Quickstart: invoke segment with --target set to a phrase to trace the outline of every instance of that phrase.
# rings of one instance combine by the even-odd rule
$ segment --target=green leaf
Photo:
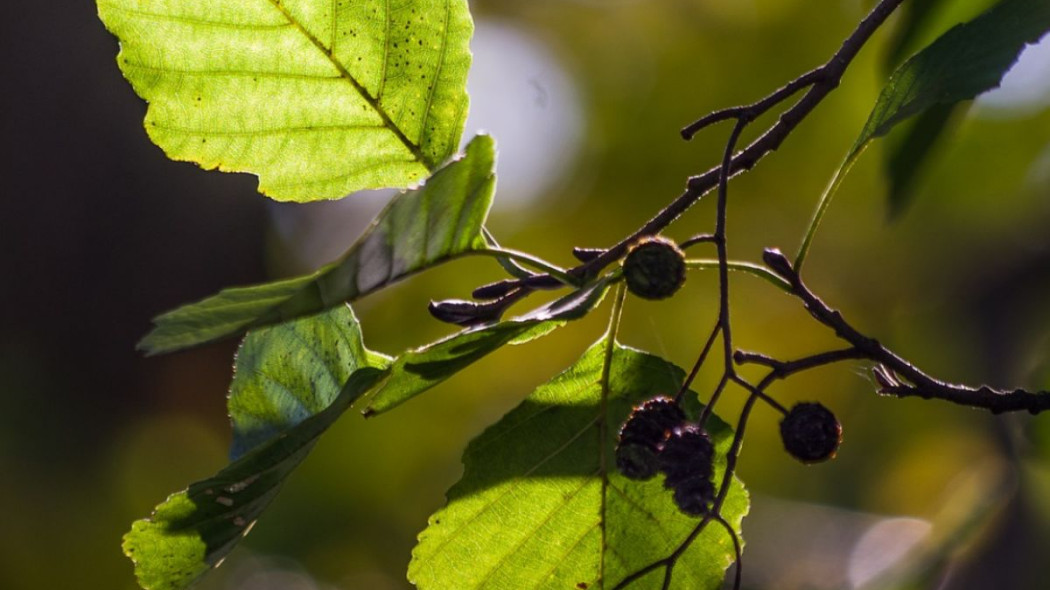
[[[464,456],[464,476],[448,493],[448,506],[434,514],[414,551],[408,578],[422,590],[510,588],[535,589],[611,588],[630,574],[672,553],[700,521],[681,514],[658,478],[645,482],[628,481],[615,470],[612,458],[618,429],[634,405],[655,395],[675,392],[684,378],[684,371],[657,357],[602,340],[586,352],[576,364],[531,394],[523,403],[469,444]],[[698,590],[720,588],[725,570],[735,558],[731,540],[724,529],[710,524],[686,550],[673,570],[671,588]],[[738,530],[749,505],[746,490],[736,479],[722,509],[722,516]],[[724,473],[726,453],[733,437],[728,426],[712,417],[708,425],[717,449],[716,486]],[[630,589],[660,589],[664,573],[661,569],[639,579]],[[698,404],[692,395],[686,409],[695,416]]]
[[[843,179],[860,155],[871,141],[886,134],[899,123],[936,105],[950,105],[973,98],[985,91],[997,87],[1026,45],[1037,41],[1050,30],[1050,3],[1045,0],[1004,0],[973,20],[954,27],[904,63],[891,75],[857,140],[851,148],[823,194],[795,261],[795,267],[802,267],[816,229]]]
[[[365,367],[354,372],[333,402],[324,409],[250,451],[211,478],[192,484],[187,490],[174,494],[157,507],[150,518],[136,521],[124,538],[123,551],[133,561],[140,585],[147,590],[180,590],[187,587],[218,564],[249,531],[261,513],[275,496],[286,477],[303,460],[318,438],[356,399],[382,377],[383,370]]]
[[[206,169],[257,173],[260,191],[278,200],[304,201],[338,198],[358,189],[407,186],[422,179],[455,152],[469,106],[465,86],[471,59],[468,44],[473,28],[466,0],[406,0],[394,3],[378,0],[243,0],[236,2],[217,0],[98,0],[99,17],[122,44],[117,63],[138,94],[150,104],[144,122],[151,139],[173,159],[196,162]]]
[[[350,307],[343,305],[312,317],[250,331],[238,349],[228,403],[233,429],[231,460],[235,460],[267,440],[291,429],[306,419],[330,406],[352,373],[363,367],[385,368],[390,362],[389,358],[365,348],[360,326]]]
[[[600,303],[615,276],[606,276],[593,283],[526,315],[484,326],[465,330],[447,338],[401,355],[391,365],[389,377],[373,394],[364,411],[366,416],[372,416],[389,411],[440,383],[497,349],[508,344],[520,344],[548,334],[568,321],[581,318]]]
[[[889,184],[889,202],[891,218],[899,216],[915,196],[915,189],[919,174],[929,160],[937,145],[943,143],[952,127],[952,122],[957,120],[967,110],[966,103],[957,103],[948,105],[935,105],[919,115],[909,124],[905,133],[896,141],[892,141],[885,153],[885,169]]]
[[[1043,0],[1004,0],[972,21],[952,28],[930,45],[909,59],[891,75],[864,127],[846,160],[852,159],[870,140],[884,135],[898,123],[937,104],[951,104],[976,97],[980,93],[997,87],[1026,45],[1037,42],[1050,28],[1050,4]]]
[[[495,153],[493,141],[489,136],[479,135],[467,146],[465,156],[439,170],[421,188],[398,195],[364,234],[341,258],[310,275],[262,285],[226,289],[213,296],[163,314],[154,319],[155,327],[137,346],[151,354],[174,351],[231,336],[250,328],[265,326],[317,312],[360,297],[414,273],[468,252],[485,248],[486,244],[481,232],[491,202],[495,184]]]

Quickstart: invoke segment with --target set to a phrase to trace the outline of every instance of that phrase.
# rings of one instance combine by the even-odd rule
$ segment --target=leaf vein
[[[508,495],[514,490],[514,485],[508,485],[498,496],[494,498],[480,510],[463,523],[454,531],[433,551],[433,555],[439,554],[443,549],[447,545],[454,540],[479,518],[497,505]],[[595,423],[592,421],[574,435],[565,443],[551,453],[544,457],[524,473],[517,477],[520,479],[526,478],[537,470],[554,457],[568,447]]]
[[[198,129],[160,125],[152,125],[157,130],[190,135],[201,135],[226,137],[249,136],[260,136],[282,134],[300,134],[334,132],[354,130],[386,130],[385,126],[378,124],[367,125],[363,124],[358,125],[348,124],[342,125],[307,126],[297,127],[292,126],[261,129],[225,130],[203,129]]]
[[[443,33],[441,37],[441,45],[436,67],[431,81],[423,111],[423,118],[420,127],[420,136],[419,143],[422,143],[432,106],[433,100],[441,73],[446,57],[449,33],[449,26],[451,15],[451,0],[445,0],[445,16],[443,26]]]
[[[348,172],[325,176],[309,180],[302,180],[279,183],[272,183],[267,186],[272,189],[280,189],[292,187],[305,187],[330,183],[340,180],[360,175],[365,172],[393,165],[395,163],[416,163],[419,161],[414,158],[394,161],[386,159],[379,159],[375,164],[367,166],[359,166]]]
[[[340,74],[357,92],[380,116],[384,123],[412,155],[412,161],[417,161],[423,164],[428,170],[432,170],[436,165],[422,151],[420,147],[406,136],[401,128],[395,123],[378,98],[372,96],[359,80],[351,74],[344,64],[339,61],[329,49],[325,48],[323,44],[288,12],[282,5],[280,0],[267,0],[274,6],[336,67]],[[351,173],[340,176],[344,178],[354,175]],[[296,184],[278,186],[302,186]]]
[[[563,553],[560,558],[554,561],[554,564],[535,587],[538,588],[543,588],[543,583],[552,578],[560,565],[564,562],[565,558],[573,552],[588,536],[594,530],[599,527],[600,523],[596,523],[585,529],[572,545]],[[598,472],[594,472],[591,477],[598,475]]]
[[[193,70],[168,66],[154,65],[125,60],[120,63],[125,67],[130,67],[144,70],[194,76],[202,76],[206,77],[219,76],[242,77],[252,77],[278,79],[293,79],[312,80],[341,81],[342,77],[338,75],[328,76],[313,74],[248,70]]]
[[[293,25],[289,22],[260,24],[258,23],[239,23],[224,21],[216,21],[193,16],[159,13],[130,8],[109,2],[99,2],[98,6],[105,9],[128,14],[146,19],[151,19],[197,26],[239,30],[253,30],[260,31],[286,28]]]
[[[501,557],[478,583],[478,587],[484,587],[486,582],[525,544],[533,538],[539,530],[548,524],[572,502],[580,493],[590,485],[592,479],[588,478],[582,480],[582,484],[577,487],[570,495],[531,529],[523,535],[519,541],[512,547],[505,551]]]

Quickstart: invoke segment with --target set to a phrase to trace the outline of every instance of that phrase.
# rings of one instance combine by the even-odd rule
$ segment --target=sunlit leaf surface
[[[304,201],[338,198],[361,188],[406,187],[422,179],[453,154],[459,142],[468,107],[465,85],[471,58],[468,46],[473,27],[466,0],[241,0],[97,0],[100,18],[122,43],[117,63],[138,94],[150,104],[144,122],[151,139],[173,159],[192,161],[204,167],[258,174],[260,191],[278,200]]]
[[[348,307],[338,307],[326,313],[249,334],[239,354],[230,403],[235,430],[233,462],[217,474],[175,494],[158,506],[150,518],[136,521],[124,539],[124,552],[133,560],[140,584],[147,590],[177,590],[185,588],[220,562],[248,531],[279,490],[286,477],[304,459],[320,435],[385,374],[382,368],[387,360],[364,350],[357,321]]]
[[[610,588],[633,572],[672,553],[700,521],[681,514],[658,478],[645,482],[629,481],[617,472],[612,461],[617,431],[633,406],[654,395],[674,393],[685,375],[681,370],[660,358],[602,340],[587,351],[575,365],[540,387],[521,404],[471,443],[464,454],[464,476],[448,493],[448,506],[433,515],[413,554],[408,576],[421,590],[502,588],[545,589]],[[725,570],[735,558],[728,532],[717,526],[707,526],[673,569],[672,589],[720,589]],[[748,507],[748,498],[741,482],[734,481],[722,513],[737,530]],[[715,464],[715,481],[722,479],[724,456],[733,438],[729,427],[716,419],[708,425],[720,458]],[[638,580],[630,588],[659,589],[665,573],[660,569]],[[686,407],[694,416],[698,408],[694,398]]]
[[[228,402],[229,412],[233,427],[231,458],[235,460],[263,442],[292,428],[307,418],[322,411],[332,403],[351,374],[363,367],[384,368],[389,362],[388,358],[365,348],[359,323],[348,306],[338,306],[324,314],[250,331],[238,350]]]
[[[163,314],[154,319],[155,328],[139,343],[139,347],[151,354],[168,352],[231,336],[250,328],[268,325],[320,311],[363,296],[409,275],[469,251],[486,247],[481,229],[491,204],[495,183],[495,150],[492,138],[481,134],[467,146],[465,156],[436,172],[421,188],[401,194],[393,200],[367,231],[341,258],[310,275],[262,285],[226,289],[213,296]]]

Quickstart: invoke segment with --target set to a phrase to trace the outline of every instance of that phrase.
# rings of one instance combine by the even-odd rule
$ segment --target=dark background
[[[119,551],[120,535],[164,497],[223,466],[229,437],[224,404],[235,341],[159,358],[145,358],[133,349],[155,314],[231,285],[257,282],[292,271],[273,224],[286,211],[256,193],[254,177],[211,172],[167,160],[141,129],[145,108],[115,67],[116,42],[97,20],[93,3],[11,1],[0,28],[0,130],[0,469],[0,588],[135,588],[130,565]],[[885,587],[923,586],[952,569],[952,588],[1035,588],[1048,572],[1040,551],[1050,540],[1050,429],[1045,418],[995,417],[934,402],[877,399],[861,365],[801,377],[773,391],[781,400],[820,399],[839,412],[847,431],[840,459],[813,469],[794,465],[780,452],[773,412],[759,412],[750,431],[740,474],[753,492],[754,514],[744,522],[749,586],[779,589],[853,587],[881,562],[855,549],[879,525],[918,559],[897,561]],[[577,89],[583,131],[568,172],[525,212],[496,208],[489,226],[509,245],[568,265],[572,245],[608,245],[633,229],[679,192],[686,177],[715,163],[726,130],[712,128],[688,145],[677,139],[677,128],[709,110],[754,100],[827,58],[864,13],[864,3],[791,1],[509,2],[473,2],[478,17],[526,32],[555,55]],[[898,222],[886,224],[880,146],[871,149],[848,179],[819,236],[808,267],[812,286],[858,325],[944,378],[1037,388],[1047,384],[1050,187],[1050,112],[1045,101],[1020,110],[977,104],[925,171],[917,204]],[[413,539],[458,474],[458,455],[467,440],[576,357],[601,331],[603,312],[530,347],[501,352],[402,409],[374,422],[348,416],[319,446],[242,548],[203,588],[401,588]],[[838,91],[766,162],[733,184],[733,256],[755,260],[764,245],[793,251],[816,198],[860,127],[879,89],[885,32],[864,52]],[[428,273],[358,305],[370,345],[391,354],[449,332],[423,309],[427,299],[460,296],[497,273],[489,264],[470,262]],[[690,364],[713,317],[714,277],[698,273],[682,296],[667,304],[629,302],[623,340]],[[739,279],[734,312],[736,339],[745,347],[792,357],[835,345],[793,302],[753,281]],[[703,203],[668,232],[679,239],[708,228],[712,209]],[[355,232],[337,230],[331,242],[348,244]]]

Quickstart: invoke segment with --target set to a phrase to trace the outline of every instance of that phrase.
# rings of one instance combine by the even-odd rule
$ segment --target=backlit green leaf
[[[889,186],[889,199],[890,217],[896,217],[902,213],[914,197],[918,178],[938,144],[942,144],[951,134],[952,123],[960,118],[967,110],[968,103],[957,103],[948,105],[934,105],[908,122],[903,135],[895,141],[891,134],[885,157],[885,169]]]
[[[233,430],[231,459],[235,460],[265,441],[291,429],[304,420],[330,406],[351,374],[363,367],[385,368],[391,359],[365,348],[359,324],[349,306],[343,305],[316,316],[249,331],[237,352],[228,404]]]
[[[497,588],[540,589],[611,588],[628,575],[668,555],[682,543],[700,520],[680,514],[659,478],[644,482],[629,481],[617,472],[612,459],[617,431],[635,404],[658,394],[674,393],[681,383],[685,373],[663,359],[601,340],[572,367],[537,389],[523,403],[469,444],[464,456],[464,476],[448,493],[448,505],[432,516],[413,553],[408,578],[422,590],[468,590]],[[673,570],[670,588],[696,590],[720,589],[725,570],[735,558],[728,532],[716,525],[708,525],[684,553]],[[708,424],[716,449],[715,482],[721,479],[733,433],[725,424],[715,418]],[[735,479],[721,513],[737,530],[749,504],[743,485]],[[636,581],[630,589],[660,589],[665,572],[660,569]],[[694,417],[699,405],[691,394],[686,410]]]
[[[422,179],[456,151],[469,105],[465,85],[471,58],[468,46],[473,27],[466,0],[236,0],[98,0],[99,17],[122,42],[117,63],[138,94],[150,104],[144,122],[151,139],[173,159],[196,162],[205,168],[257,173],[260,191],[278,200],[306,201],[337,198],[363,188],[404,187]]]
[[[341,258],[310,275],[262,285],[226,289],[202,301],[175,309],[154,319],[155,328],[139,343],[139,348],[153,354],[174,351],[231,336],[251,328],[269,325],[320,311],[360,297],[407,276],[472,250],[486,248],[481,229],[491,203],[495,182],[495,153],[493,139],[481,134],[467,146],[465,156],[438,171],[421,188],[397,196],[365,233]]]
[[[136,521],[124,538],[123,550],[133,560],[140,585],[147,590],[180,590],[187,587],[218,564],[249,531],[261,513],[275,496],[286,477],[306,456],[319,436],[364,392],[368,390],[384,373],[379,368],[363,367],[354,372],[331,404],[245,454],[214,476],[191,485],[187,490],[174,494],[158,506],[150,518]],[[306,365],[307,373],[313,369]]]
[[[614,277],[605,277],[590,285],[523,316],[460,332],[440,341],[400,355],[390,367],[390,376],[374,393],[364,411],[367,416],[386,412],[431,388],[504,345],[523,343],[547,334],[568,321],[581,318],[600,303]]]

